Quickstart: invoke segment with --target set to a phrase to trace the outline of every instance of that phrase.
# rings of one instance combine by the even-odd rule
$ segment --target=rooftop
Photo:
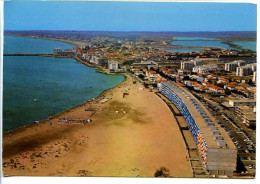
[[[235,102],[255,102],[256,104],[256,99],[240,99],[238,100],[230,100],[228,101]]]
[[[228,148],[232,149],[236,149],[235,145],[234,144],[224,129],[220,127],[216,120],[214,118],[203,105],[200,101],[195,98],[192,94],[183,88],[179,89],[176,85],[171,82],[167,82],[167,83],[178,95],[186,105],[189,111],[198,125],[201,132],[207,144],[208,148],[218,149],[222,149],[217,145],[217,141],[214,138],[214,136],[213,131],[209,128],[212,127],[216,127],[219,132],[225,141],[227,145]],[[194,99],[195,101],[201,108],[205,113],[205,117],[206,116],[213,122],[211,122],[213,126],[208,126],[201,116],[200,114],[193,104],[192,104],[190,99]]]

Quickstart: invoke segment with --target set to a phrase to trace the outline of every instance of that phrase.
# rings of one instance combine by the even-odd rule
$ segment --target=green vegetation
[[[123,65],[130,65],[134,63],[136,61],[132,60],[128,60],[124,62],[123,61]]]

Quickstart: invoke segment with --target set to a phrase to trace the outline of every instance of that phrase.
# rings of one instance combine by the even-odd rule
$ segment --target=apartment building
[[[256,99],[242,99],[240,100],[229,100],[229,105],[233,107],[240,106],[256,106]]]
[[[236,71],[237,67],[240,67],[246,65],[246,61],[242,60],[235,60],[235,61],[227,63],[225,63],[225,71]]]
[[[192,71],[193,67],[198,66],[200,66],[202,62],[201,60],[191,60],[189,61],[182,61],[181,64],[181,69],[188,70]]]
[[[219,66],[216,64],[206,64],[208,65],[203,65],[194,67],[192,70],[193,72],[200,73],[204,73],[213,72],[219,70]]]
[[[249,64],[244,66],[238,67],[237,67],[236,71],[236,75],[238,76],[242,76],[240,77],[250,75],[254,74],[252,73],[256,71],[256,65],[257,67],[256,63],[252,63],[254,64]]]
[[[204,106],[190,93],[188,91],[172,82],[167,82],[158,84],[158,90],[172,102],[182,114],[187,123],[190,130],[196,143],[198,152],[202,158],[206,168],[210,174],[219,175],[223,175],[232,176],[234,171],[236,170],[237,156],[237,149],[228,135],[224,129],[220,127],[216,121]]]

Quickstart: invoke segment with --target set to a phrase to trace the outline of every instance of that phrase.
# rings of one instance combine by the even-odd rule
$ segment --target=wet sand
[[[187,152],[184,141],[175,119],[165,103],[155,94],[146,89],[139,83],[133,84],[132,78],[127,77],[126,80],[114,88],[106,91],[94,100],[60,114],[50,120],[42,122],[4,134],[3,139],[3,169],[4,175],[13,176],[110,176],[153,177],[156,170],[163,166],[168,168],[171,177],[192,177],[192,169],[189,162],[186,158]],[[92,121],[84,124],[85,120],[91,116]],[[109,100],[103,103],[99,102],[104,98]],[[123,94],[124,91],[128,93],[123,99]]]

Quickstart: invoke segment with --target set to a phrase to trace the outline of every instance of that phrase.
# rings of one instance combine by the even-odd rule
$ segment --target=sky
[[[4,9],[4,30],[75,30],[98,31],[256,31],[256,5],[247,3],[181,3],[159,2],[101,2],[77,1],[73,2],[69,1],[58,2],[48,1],[29,1],[14,0],[5,2]]]

